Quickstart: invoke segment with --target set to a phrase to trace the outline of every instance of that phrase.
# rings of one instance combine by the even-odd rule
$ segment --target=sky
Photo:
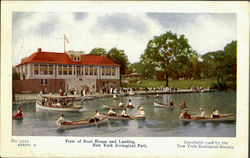
[[[232,13],[156,13],[120,12],[118,13],[78,12],[13,12],[12,17],[12,37],[13,59],[13,66],[19,64],[22,58],[29,56],[40,48],[44,51],[55,52],[64,52],[64,33],[69,41],[69,44],[66,43],[66,50],[83,51],[87,54],[94,48],[104,48],[108,51],[114,47],[123,50],[131,63],[138,62],[145,49],[149,40],[166,32],[170,31],[179,35],[184,34],[193,50],[202,55],[210,51],[222,50],[229,42],[237,39],[237,30],[236,26],[237,20],[236,14]]]

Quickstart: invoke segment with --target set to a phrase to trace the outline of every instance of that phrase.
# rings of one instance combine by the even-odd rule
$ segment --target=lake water
[[[82,112],[64,112],[66,120],[73,120],[84,119],[94,115],[95,108],[104,113],[108,111],[103,108],[103,104],[116,105],[121,101],[128,105],[128,99],[131,99],[134,106],[142,105],[147,116],[146,120],[121,120],[109,121],[97,127],[95,126],[75,129],[63,130],[58,130],[55,122],[63,112],[47,111],[36,111],[35,102],[23,103],[22,108],[24,112],[24,120],[12,120],[12,134],[15,136],[83,136],[106,137],[188,137],[236,137],[236,122],[183,122],[178,119],[181,109],[156,108],[153,104],[154,102],[167,103],[172,99],[176,105],[180,105],[183,99],[185,100],[189,109],[189,114],[198,114],[200,108],[203,108],[207,114],[210,114],[212,109],[214,108],[218,109],[220,113],[236,113],[236,92],[208,92],[204,93],[193,93],[171,94],[164,94],[157,98],[153,94],[148,98],[142,95],[130,96],[125,97],[115,100],[111,98],[101,98],[93,100],[89,100],[82,103],[85,108]],[[128,109],[127,112],[132,115],[136,115],[137,108],[132,109]],[[16,113],[17,105],[13,103],[13,115]]]

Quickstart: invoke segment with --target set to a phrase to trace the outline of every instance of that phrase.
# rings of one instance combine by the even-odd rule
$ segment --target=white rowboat
[[[177,106],[170,106],[166,104],[158,103],[154,103],[155,108],[156,107],[163,108],[181,108]]]

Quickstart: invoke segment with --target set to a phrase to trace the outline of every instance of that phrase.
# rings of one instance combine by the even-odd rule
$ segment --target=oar
[[[127,113],[128,116],[135,120],[136,120],[134,117],[128,114]]]
[[[97,123],[95,117],[94,118],[94,119],[96,127],[97,127]]]

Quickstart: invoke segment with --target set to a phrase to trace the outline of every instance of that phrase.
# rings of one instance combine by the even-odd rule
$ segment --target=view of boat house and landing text
[[[13,89],[14,93],[38,93],[42,90],[46,90],[52,93],[58,93],[60,89],[64,89],[66,92],[72,90],[76,90],[79,94],[83,89],[95,92],[101,89],[106,88],[119,88],[120,84],[120,66],[104,56],[90,55],[84,54],[83,51],[70,51],[63,53],[41,51],[43,50],[39,47],[36,52],[21,61],[16,67],[20,75],[20,80],[13,80]]]

